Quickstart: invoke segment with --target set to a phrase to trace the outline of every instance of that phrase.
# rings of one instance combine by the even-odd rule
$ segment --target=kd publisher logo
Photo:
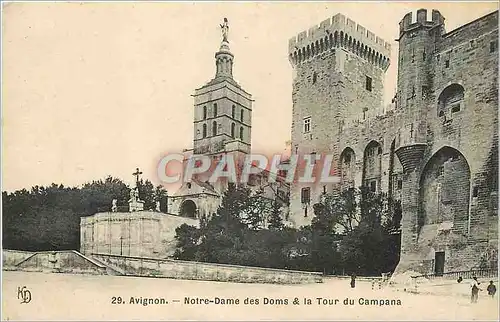
[[[30,303],[32,298],[31,293],[26,286],[22,286],[24,287],[18,287],[17,290],[17,297],[20,301],[21,299],[21,304],[26,303]]]

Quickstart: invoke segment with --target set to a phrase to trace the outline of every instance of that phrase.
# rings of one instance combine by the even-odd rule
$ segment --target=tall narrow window
[[[218,113],[217,112],[217,105],[215,102],[213,106],[214,110],[214,117],[216,117]]]
[[[243,131],[244,131],[243,127],[240,127],[240,139],[243,140]]]
[[[315,84],[317,80],[317,73],[315,72],[314,71],[312,80],[313,84]]]
[[[205,124],[203,124],[203,138],[206,138],[207,136],[207,125]]]
[[[203,106],[203,119],[204,121],[207,117],[207,107],[205,106]]]
[[[240,122],[243,122],[244,116],[244,111],[245,110],[241,109],[240,114]]]
[[[235,105],[232,105],[232,117],[234,120],[235,116],[235,112],[236,108]]]
[[[235,123],[232,123],[231,126],[231,137],[234,138],[235,136]]]
[[[491,53],[495,52],[496,48],[496,44],[495,41],[491,41],[490,44],[490,53]]]
[[[213,121],[212,126],[212,136],[216,136],[217,134],[217,122],[215,121]]]
[[[308,187],[301,189],[301,203],[304,204],[309,204],[310,202],[310,188]]]
[[[366,76],[365,89],[369,91],[372,91],[372,78],[368,76]]]
[[[311,117],[306,117],[305,119],[304,117],[303,124],[303,132],[305,133],[309,133],[311,130]]]

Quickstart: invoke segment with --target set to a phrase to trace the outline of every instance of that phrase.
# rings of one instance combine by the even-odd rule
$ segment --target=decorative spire
[[[216,62],[216,78],[221,77],[227,77],[232,78],[232,68],[234,55],[230,51],[228,37],[229,30],[228,19],[224,17],[224,22],[220,26],[222,34],[222,40],[219,51],[215,54]]]

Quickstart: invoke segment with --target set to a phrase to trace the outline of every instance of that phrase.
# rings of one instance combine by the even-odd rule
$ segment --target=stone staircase
[[[86,256],[74,250],[67,251],[46,251],[34,252],[17,259],[13,257],[9,260],[4,258],[3,270],[24,271],[34,271],[60,273],[85,273],[99,275],[114,275],[118,276],[126,274],[120,269],[91,257]],[[10,253],[4,251],[4,257]]]

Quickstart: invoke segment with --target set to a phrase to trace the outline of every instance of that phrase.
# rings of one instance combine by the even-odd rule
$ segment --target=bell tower
[[[229,31],[228,19],[224,17],[224,22],[220,26],[222,34],[222,39],[219,50],[215,54],[215,62],[216,68],[215,77],[203,86],[195,90],[194,96],[194,136],[193,153],[207,155],[217,159],[223,155],[231,153],[236,155],[235,160],[249,153],[251,149],[252,96],[241,87],[233,78],[233,66],[234,56],[230,50],[228,37]]]

